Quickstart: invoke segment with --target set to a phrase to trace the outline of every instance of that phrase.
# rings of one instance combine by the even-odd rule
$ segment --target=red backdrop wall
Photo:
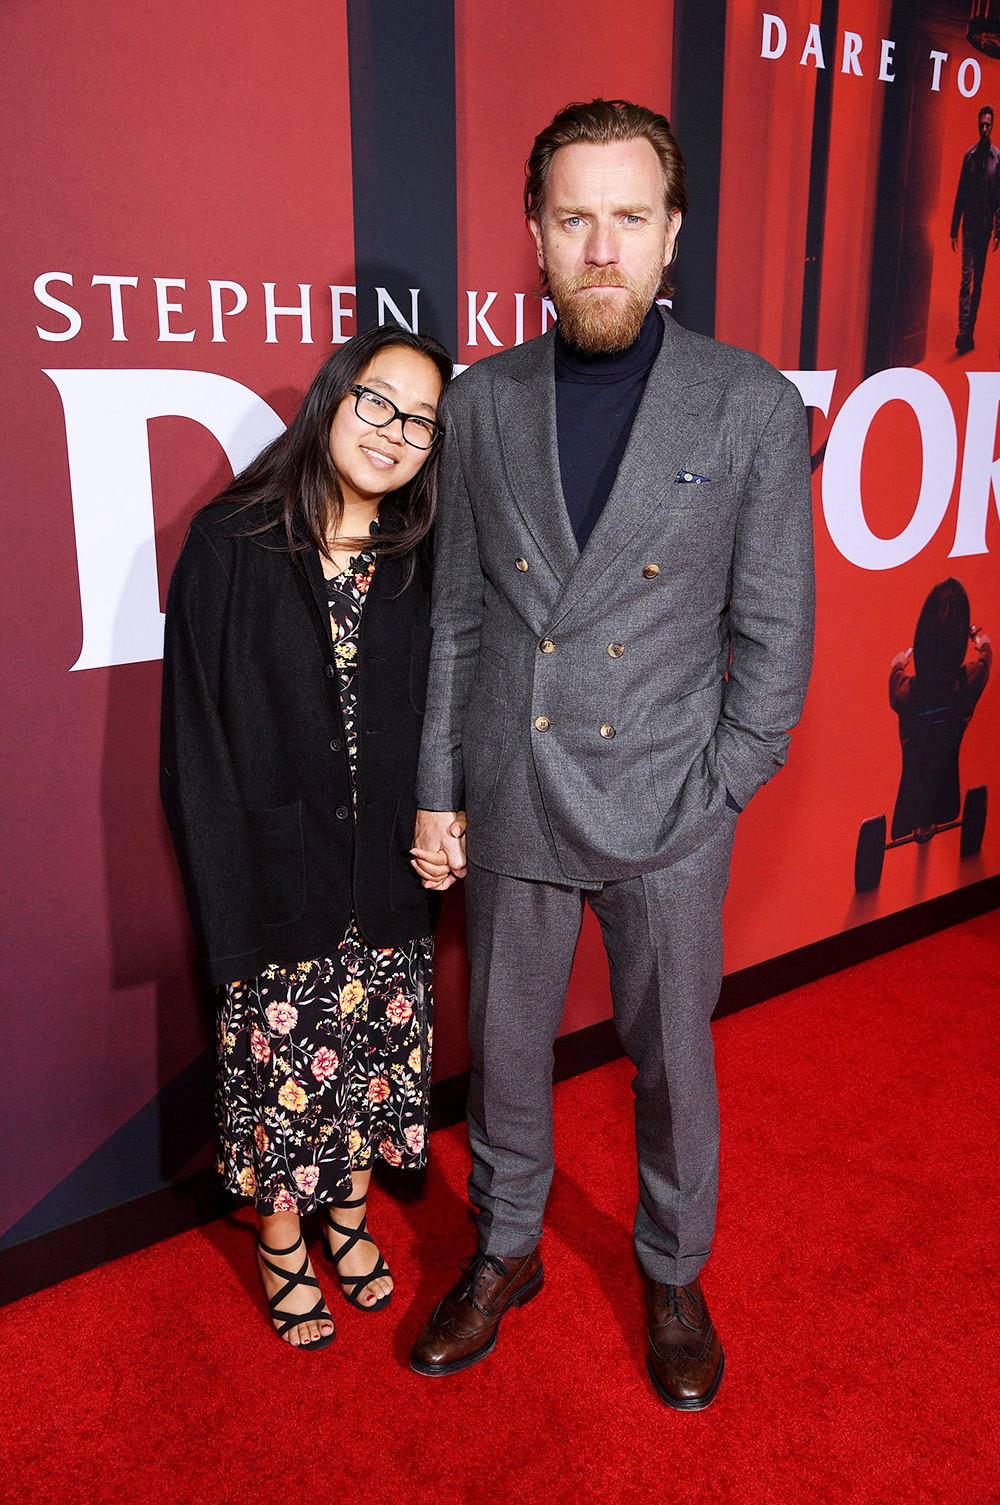
[[[157,796],[158,663],[155,658],[76,669],[83,641],[80,499],[58,372],[202,371],[240,383],[286,422],[333,339],[353,332],[354,237],[347,5],[169,1],[134,15],[108,0],[43,0],[0,16],[9,80],[1,106],[8,149],[8,247],[0,349],[5,399],[3,765],[5,1084],[0,1110],[9,1173],[0,1187],[0,1234],[11,1240],[109,1205],[100,1176],[34,1225],[29,1217],[206,1050],[208,1015]],[[953,349],[959,269],[947,239],[955,182],[981,103],[1000,100],[1000,64],[972,52],[964,36],[965,5],[931,6],[895,53],[895,79],[878,79],[881,39],[892,37],[889,0],[850,0],[823,61],[801,60],[819,5],[785,0],[769,13],[745,0],[728,0],[723,51],[710,62],[723,76],[714,334],[799,372],[811,203],[822,197],[821,276],[813,370],[831,373],[828,412],[813,409],[819,600],[816,672],[788,767],[742,816],[725,915],[730,972],[999,872],[1000,820],[989,821],[981,854],[960,861],[956,834],[889,854],[879,889],[855,895],[852,864],[860,821],[892,808],[900,767],[899,735],[886,690],[890,658],[908,645],[927,589],[951,573],[964,580],[977,623],[996,625],[997,499],[986,481],[984,552],[955,551],[971,372],[998,372],[1000,257],[988,265],[975,355],[959,362]],[[539,333],[544,317],[520,205],[523,163],[533,134],[569,98],[632,97],[670,113],[679,6],[638,0],[623,14],[589,0],[553,0],[545,6],[458,0],[454,7],[459,362],[469,363],[494,349],[477,312],[503,347]],[[872,568],[846,556],[837,541],[843,499],[824,474],[847,440],[837,415],[870,372],[873,257],[896,227],[885,205],[885,110],[903,97],[912,189],[922,195],[929,289],[918,368],[939,387],[958,436],[954,482],[931,538],[894,568]],[[209,425],[168,412],[147,423],[157,573],[162,597],[189,517],[228,477],[231,461]],[[873,416],[860,465],[865,522],[876,540],[898,537],[912,518],[936,433],[896,396]],[[439,947],[437,1077],[464,1069],[465,970],[459,900],[447,906]],[[606,971],[594,925],[586,924],[563,1027],[575,1030],[609,1014]],[[963,785],[989,782],[1000,723],[1000,696],[989,686],[962,746]],[[245,290],[246,307],[213,324],[212,280]],[[817,90],[829,88],[829,145],[816,178]],[[288,309],[306,286],[311,322],[279,312],[268,341],[267,300]],[[766,57],[767,14],[779,16],[788,41],[780,55]],[[147,1169],[150,1186],[190,1168],[163,1155]],[[974,94],[959,90],[959,66],[972,56],[981,74]],[[860,74],[843,64],[846,31],[861,38]],[[117,339],[108,277],[124,278]],[[686,267],[682,236],[677,275],[681,311]],[[948,54],[934,89],[933,49]]]

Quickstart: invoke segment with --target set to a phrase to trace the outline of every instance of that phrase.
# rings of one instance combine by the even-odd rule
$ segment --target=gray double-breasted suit
[[[475,364],[449,393],[435,564],[432,656],[417,792],[422,809],[468,810],[472,1179],[483,1249],[501,1255],[525,1254],[537,1240],[551,1173],[551,1050],[561,1014],[585,891],[602,924],[611,966],[616,1025],[634,1064],[640,1185],[636,1245],[648,1274],[670,1283],[689,1283],[707,1254],[714,1219],[718,1129],[709,1020],[721,981],[721,910],[735,820],[725,793],[742,807],[781,764],[803,701],[811,662],[813,600],[810,466],[804,412],[796,388],[759,357],[689,333],[664,314],[664,333],[611,494],[582,553],[574,539],[561,489],[556,429],[553,332]]]

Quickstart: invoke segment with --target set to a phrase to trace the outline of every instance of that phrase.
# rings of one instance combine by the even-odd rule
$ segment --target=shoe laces
[[[501,1259],[478,1250],[474,1255],[467,1257],[461,1264],[461,1270],[469,1274],[468,1292],[475,1305],[476,1286],[480,1277],[488,1267],[505,1280],[510,1276],[507,1268]]]
[[[689,1303],[696,1305],[694,1299],[684,1286],[678,1285],[664,1284],[667,1301],[661,1325],[665,1326],[675,1318],[683,1326],[692,1331],[698,1331],[697,1324],[692,1324],[685,1316],[682,1297],[686,1295]]]

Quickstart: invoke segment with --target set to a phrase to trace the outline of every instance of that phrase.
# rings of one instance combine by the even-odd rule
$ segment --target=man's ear
[[[667,223],[667,231],[664,255],[664,268],[669,267],[674,259],[676,239],[680,229],[683,217],[680,210],[674,209],[668,214]]]
[[[544,271],[543,238],[541,224],[537,215],[530,215],[527,221],[529,231],[534,241],[539,268]]]

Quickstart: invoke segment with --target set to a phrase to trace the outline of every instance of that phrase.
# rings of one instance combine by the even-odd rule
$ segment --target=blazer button
[[[342,750],[343,743],[340,738],[335,738],[330,741],[330,748],[335,752]]]
[[[539,716],[534,722],[534,726],[536,730],[543,733],[548,731],[550,727],[550,720],[545,716]]]
[[[613,725],[605,723],[600,727],[600,735],[606,739],[613,739],[617,733]]]
[[[350,813],[348,807],[342,804],[341,806],[337,807],[335,813],[337,818],[342,820],[347,819]]]
[[[333,679],[336,674],[336,670],[333,664],[327,663],[325,670],[325,674],[328,679]]]
[[[527,572],[529,568],[528,562],[523,558],[518,557],[515,561],[516,568],[522,572]]]
[[[643,576],[649,580],[656,578],[660,572],[659,566],[651,563],[646,565],[643,570]]]
[[[555,649],[555,644],[551,639],[545,638],[539,643],[540,651],[545,654],[551,654]]]
[[[608,645],[607,651],[610,657],[615,658],[620,658],[624,653],[624,645],[620,643],[614,642]]]

